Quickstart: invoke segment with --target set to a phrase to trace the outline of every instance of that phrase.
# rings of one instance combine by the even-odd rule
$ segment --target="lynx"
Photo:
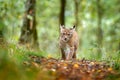
[[[77,32],[75,30],[76,27],[74,25],[73,27],[68,29],[67,28],[66,29],[64,25],[60,25],[60,38],[59,45],[61,50],[62,58],[63,59],[65,60],[76,59],[76,51],[78,47],[79,41]]]

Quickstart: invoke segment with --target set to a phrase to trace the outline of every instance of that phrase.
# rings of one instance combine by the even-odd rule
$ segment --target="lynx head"
[[[62,41],[67,42],[72,38],[73,34],[73,33],[75,30],[75,26],[72,26],[74,27],[67,29],[67,27],[66,29],[64,25],[60,25],[60,37]]]

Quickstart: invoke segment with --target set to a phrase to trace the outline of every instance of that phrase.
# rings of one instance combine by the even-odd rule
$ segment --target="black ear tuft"
[[[75,26],[74,24],[73,29],[77,27]]]
[[[76,29],[76,26],[74,24],[73,29]]]

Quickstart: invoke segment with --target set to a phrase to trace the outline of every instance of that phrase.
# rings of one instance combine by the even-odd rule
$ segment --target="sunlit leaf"
[[[79,68],[79,65],[78,64],[74,64],[73,67],[74,68]]]

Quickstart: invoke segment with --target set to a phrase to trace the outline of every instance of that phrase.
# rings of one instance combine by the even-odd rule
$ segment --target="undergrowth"
[[[52,57],[52,55],[55,59],[57,55],[57,58],[60,58],[60,55],[59,54],[51,55],[53,54],[48,54],[44,52],[40,51],[29,50],[25,48],[21,47],[18,46],[13,44],[8,44],[10,45],[0,45],[0,80],[17,80],[15,79],[20,80],[36,80],[35,76],[37,76],[35,75],[40,74],[42,75],[43,73],[45,74],[49,72],[45,71],[47,72],[41,72],[39,70],[39,73],[38,72],[38,70],[34,69],[36,68],[32,68],[28,66],[27,67],[22,64],[26,61],[29,61],[30,60],[29,56],[33,55],[35,56],[44,57],[48,58],[46,57]],[[112,53],[113,52],[109,53],[108,52],[108,55],[106,51],[107,56],[103,57],[104,55],[103,53],[101,57],[97,57],[98,55],[93,53],[95,52],[92,50],[88,50],[89,54],[87,52],[84,56],[84,58],[91,60],[101,61],[105,62],[109,65],[113,67],[113,69],[114,69],[120,73],[120,51],[119,51]],[[110,75],[107,79],[110,80],[111,77],[113,79],[119,77],[117,76]],[[80,55],[79,53],[78,57]],[[48,79],[50,77],[49,75]],[[81,57],[80,59],[82,59]]]

